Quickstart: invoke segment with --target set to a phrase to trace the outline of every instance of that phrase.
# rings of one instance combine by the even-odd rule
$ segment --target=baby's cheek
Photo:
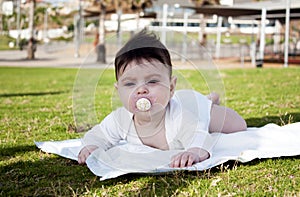
[[[156,99],[156,103],[158,103],[163,106],[167,105],[169,101],[169,96],[167,95],[162,95]]]
[[[132,100],[127,100],[125,106],[129,111],[132,111],[134,108]]]
[[[130,112],[131,112],[135,111],[136,107],[136,101],[135,103],[136,100],[133,96],[129,98],[127,102],[127,105]]]

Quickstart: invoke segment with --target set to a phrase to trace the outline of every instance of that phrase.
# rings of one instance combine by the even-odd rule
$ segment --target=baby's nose
[[[148,87],[147,89],[146,85],[142,85],[138,87],[137,90],[137,94],[139,95],[144,94],[148,94],[149,92]]]

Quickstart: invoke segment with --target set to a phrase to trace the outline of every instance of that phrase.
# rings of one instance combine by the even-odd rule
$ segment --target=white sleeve
[[[192,138],[191,142],[190,143],[187,147],[186,149],[194,147],[198,147],[203,149],[209,152],[210,156],[212,155],[212,151],[214,144],[215,146],[215,141],[213,137],[208,133],[207,133],[204,131],[197,131]]]
[[[210,114],[212,102],[205,96],[195,91],[189,90],[181,90],[176,93],[177,102],[180,102],[181,108],[181,121],[176,121],[181,123],[179,129],[179,133],[180,138],[179,138],[184,148],[187,149],[194,147],[198,147],[204,149],[210,153],[215,143],[213,139],[208,130],[210,121]]]
[[[122,124],[118,122],[118,115],[117,115],[119,111],[115,111],[106,116],[101,123],[95,126],[85,134],[82,140],[84,146],[89,145],[95,145],[105,150],[109,149],[111,147],[116,144],[121,140],[125,138],[126,133],[124,133],[120,126]]]
[[[196,91],[192,90],[178,90],[180,91],[176,91],[175,98],[180,105],[182,109],[184,109],[188,111],[193,114],[196,118],[198,122],[198,129],[208,131],[209,127],[210,119],[210,115],[212,103],[212,101],[210,100],[204,95]]]
[[[183,123],[179,132],[179,138],[181,143],[186,150],[190,148],[197,147],[205,150],[209,152],[211,156],[211,152],[214,145],[214,141],[212,137],[207,130],[204,130],[200,128],[198,122],[197,123],[197,118],[188,112],[184,113],[183,114]]]

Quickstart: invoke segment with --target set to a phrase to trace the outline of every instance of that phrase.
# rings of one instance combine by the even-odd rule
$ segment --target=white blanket
[[[106,151],[98,149],[89,156],[86,163],[89,169],[96,175],[101,177],[101,180],[112,178],[129,173],[163,173],[176,170],[186,170],[199,171],[211,168],[230,160],[236,160],[242,162],[247,162],[257,158],[268,158],[284,156],[291,156],[300,155],[300,122],[280,127],[274,124],[269,124],[259,128],[249,128],[245,131],[229,134],[213,134],[216,142],[210,158],[202,162],[196,164],[191,167],[178,169],[170,168],[168,165],[172,156],[181,151],[162,151],[145,146],[138,146],[122,142],[118,145]],[[73,140],[39,142],[35,142],[38,148],[45,152],[57,154],[70,159],[77,160],[77,156],[82,147],[81,139],[71,139]]]

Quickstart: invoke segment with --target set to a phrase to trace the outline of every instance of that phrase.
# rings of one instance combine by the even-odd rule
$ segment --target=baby
[[[182,150],[182,152],[173,156],[170,162],[170,167],[187,167],[204,160],[210,157],[213,144],[211,140],[211,134],[216,132],[229,133],[246,130],[247,126],[245,120],[237,113],[231,109],[218,105],[218,96],[212,94],[207,97],[193,90],[183,90],[175,91],[177,78],[172,75],[172,65],[170,55],[167,49],[154,34],[149,33],[145,31],[141,31],[128,41],[120,50],[117,54],[115,60],[115,76],[117,81],[115,85],[123,106],[112,112],[99,124],[86,133],[82,140],[84,145],[78,156],[79,165],[85,163],[86,159],[95,149],[99,148],[106,150],[117,144],[121,140],[125,140],[129,143],[150,146],[157,149],[164,150]]]

